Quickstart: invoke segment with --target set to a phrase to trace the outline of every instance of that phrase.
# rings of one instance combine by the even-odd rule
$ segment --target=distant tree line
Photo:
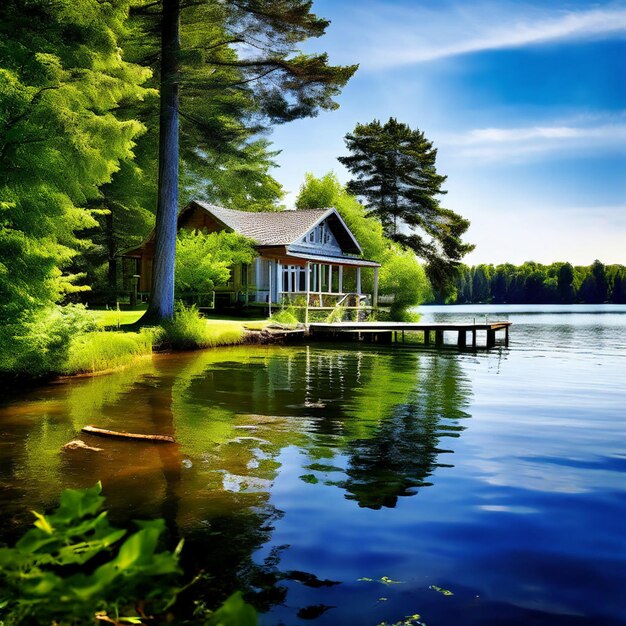
[[[495,266],[491,264],[483,264],[472,266],[461,265],[457,272],[454,290],[446,296],[440,296],[438,300],[453,303],[506,303],[510,304],[587,303],[591,304],[606,303],[626,304],[626,267],[622,265],[605,265],[597,260],[590,266],[575,266],[566,262],[557,262],[547,265],[527,261],[521,265],[503,264]]]

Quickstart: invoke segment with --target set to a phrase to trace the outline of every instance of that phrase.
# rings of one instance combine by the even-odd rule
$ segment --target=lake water
[[[0,403],[0,538],[9,542],[21,533],[32,509],[52,506],[65,486],[88,486],[101,479],[115,521],[158,515],[166,517],[172,533],[186,537],[186,564],[214,575],[197,589],[212,603],[236,589],[243,589],[262,613],[261,624],[388,625],[418,614],[428,626],[549,625],[626,625],[626,307],[467,306],[421,308],[425,320],[458,321],[510,319],[512,323],[510,346],[483,352],[367,345],[249,346],[187,354],[161,355],[117,374],[60,382]],[[87,424],[132,431],[174,433],[179,444],[159,446],[82,437],[103,452],[60,451]]]

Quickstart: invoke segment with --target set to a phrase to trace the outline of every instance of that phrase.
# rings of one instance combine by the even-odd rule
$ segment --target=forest
[[[476,303],[513,304],[600,304],[605,303],[626,304],[626,267],[622,265],[605,265],[597,260],[590,266],[574,266],[566,261],[546,265],[530,262],[517,266],[511,264],[466,266],[460,266],[456,275],[452,294],[448,296],[447,302],[462,304]]]

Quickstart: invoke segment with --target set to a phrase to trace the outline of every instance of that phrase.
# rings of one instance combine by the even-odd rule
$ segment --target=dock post
[[[405,343],[405,331],[403,330],[401,331],[402,339],[402,343]]]
[[[436,346],[440,346],[443,345],[444,341],[444,334],[442,330],[437,329],[435,332],[435,342]]]
[[[306,295],[305,318],[305,324],[308,328],[309,318],[310,291],[311,276],[310,265],[310,261],[306,261],[305,277],[306,285]]]
[[[491,348],[491,347],[495,346],[495,330],[491,329],[487,329],[487,348]]]
[[[465,330],[459,330],[458,333],[458,347],[461,348],[465,348],[466,346],[466,339],[467,339]]]
[[[472,331],[472,347],[475,351],[477,347],[477,332],[475,328]]]
[[[509,326],[506,326],[505,331],[505,346],[508,347],[509,345]]]
[[[424,332],[424,345],[430,345],[430,329],[425,329]]]

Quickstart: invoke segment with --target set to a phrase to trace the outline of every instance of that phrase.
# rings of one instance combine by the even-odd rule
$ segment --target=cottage
[[[178,220],[178,228],[211,232],[226,230],[239,233],[254,240],[258,256],[252,264],[233,266],[230,283],[215,288],[215,306],[219,308],[237,305],[270,307],[274,304],[292,303],[319,308],[331,308],[337,305],[376,308],[377,300],[379,263],[361,258],[362,251],[357,241],[335,208],[273,212],[247,212],[223,208],[194,200],[181,211]],[[154,249],[154,230],[140,246],[124,253],[123,257],[133,260],[134,266],[132,270],[138,277],[138,291],[147,294],[151,287]],[[372,287],[372,294],[362,292],[362,269],[374,272],[367,281]]]

